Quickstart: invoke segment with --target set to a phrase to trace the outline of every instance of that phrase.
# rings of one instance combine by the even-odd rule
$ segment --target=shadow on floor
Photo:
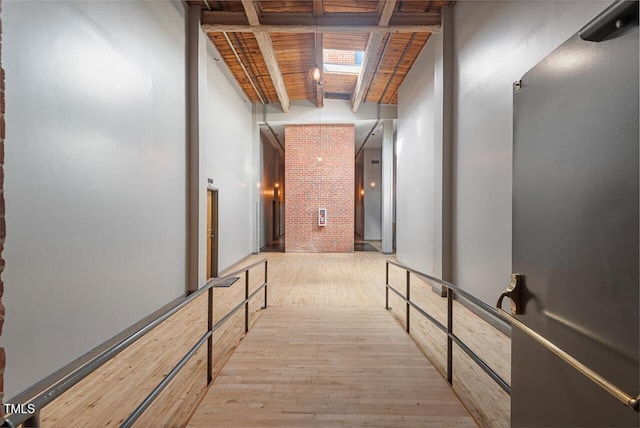
[[[357,241],[354,245],[354,251],[377,252],[379,251],[369,243],[357,243]]]
[[[284,242],[275,242],[277,243],[272,243],[265,246],[260,249],[260,252],[285,252],[285,246]]]

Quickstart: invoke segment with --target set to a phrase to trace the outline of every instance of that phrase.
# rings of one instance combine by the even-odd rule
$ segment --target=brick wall
[[[285,184],[287,191],[285,195],[285,251],[290,252],[352,252],[354,245],[354,182],[355,178],[354,155],[354,126],[350,124],[337,124],[335,125],[293,125],[285,127]],[[327,208],[327,226],[318,226],[318,208]]]
[[[323,62],[328,64],[332,64],[355,65],[355,51],[337,50],[333,50],[325,49],[323,53]]]
[[[2,55],[2,15],[1,11],[2,5],[2,1],[0,0],[0,335],[1,337],[5,315],[5,309],[2,300],[4,289],[4,285],[1,278],[5,263],[2,255],[6,233],[4,190],[4,150],[5,128],[5,76],[1,61]],[[4,401],[4,380],[5,358],[5,352],[4,348],[0,348],[0,415],[3,415],[3,408],[1,405]]]

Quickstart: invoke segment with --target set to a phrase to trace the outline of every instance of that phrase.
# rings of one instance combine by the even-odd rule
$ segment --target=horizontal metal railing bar
[[[246,303],[246,299],[241,302],[232,309],[224,316],[217,322],[215,323],[213,328],[213,332],[215,332],[230,318],[241,309],[243,308],[245,303]]]
[[[212,331],[207,331],[200,339],[183,357],[178,363],[163,379],[141,403],[134,411],[120,426],[120,428],[128,428],[132,426],[152,403],[157,397],[176,376],[180,371],[202,346],[208,339],[212,335]]]
[[[636,398],[625,392],[544,337],[502,309],[492,307],[454,285],[448,282],[416,270],[397,262],[387,260],[387,263],[435,282],[460,295],[465,299],[482,309],[489,315],[519,329],[579,372],[628,407],[640,413],[640,394]],[[491,376],[505,391],[510,393],[510,386],[496,373],[456,336],[452,333],[447,335]],[[393,291],[407,301],[400,293],[387,284]]]
[[[207,288],[202,288],[184,297],[178,304],[143,327],[125,338],[79,368],[63,378],[32,399],[27,404],[33,404],[36,409],[42,409],[87,376],[152,330],[205,292]],[[19,413],[21,414],[11,414],[5,416],[5,420],[7,420],[15,426],[23,424],[31,415]]]
[[[459,338],[454,334],[452,333],[447,335],[471,358],[507,393],[510,395],[511,393],[511,389],[510,385],[481,358],[474,352]]]
[[[251,300],[257,293],[267,286],[266,282],[259,287],[249,295],[248,299],[245,299],[214,324],[213,331],[214,332],[220,328],[226,321],[238,311],[243,308],[245,304]]]
[[[510,315],[503,310],[499,308],[497,310],[502,312],[504,316],[511,320],[511,324],[536,341],[593,382],[599,386],[628,407],[636,411],[640,411],[640,395],[635,398],[622,390],[600,375],[585,365],[550,341],[533,330],[514,317]]]
[[[447,331],[446,327],[436,319],[425,311],[419,306],[412,301],[409,300],[391,285],[387,285],[387,287],[400,297],[404,302],[408,303],[422,315],[427,318],[441,330],[446,333]]]
[[[387,263],[411,272],[426,279],[437,283],[448,288],[458,294],[466,300],[480,308],[488,315],[504,322],[510,324],[509,320],[495,310],[495,308],[482,301],[476,297],[461,289],[457,286],[449,282],[411,268],[401,263],[390,260],[387,260]]]
[[[175,305],[168,307],[166,311],[160,314],[152,320],[106,349],[95,357],[88,360],[71,372],[56,380],[49,386],[42,385],[42,392],[32,392],[32,398],[22,399],[19,393],[14,401],[7,401],[16,404],[33,405],[37,411],[43,408],[97,369],[149,332],[200,296],[219,281],[246,271],[267,261],[265,257],[253,263],[219,278],[211,279],[201,288],[175,300]],[[32,416],[24,413],[17,414],[6,414],[4,418],[5,423],[15,426],[22,424]],[[55,373],[51,376],[56,378]]]
[[[481,358],[458,337],[441,323],[416,304],[396,290],[390,285],[386,283],[386,287],[391,289],[407,303],[428,319],[445,333],[449,339],[455,343],[495,382],[507,393],[511,394],[511,386]],[[386,262],[404,270],[438,283],[447,289],[447,293],[459,293],[465,298],[470,297],[471,303],[477,304],[481,310],[485,311],[490,315],[497,319],[501,319],[496,313],[495,309],[480,301],[475,302],[476,298],[460,291],[457,287],[450,283],[415,270],[399,263],[388,261]],[[448,345],[449,358],[447,369],[447,376],[450,382],[452,381],[450,364],[452,364],[451,357],[451,341]],[[452,323],[451,314],[449,312],[449,323]],[[449,302],[448,312],[452,310]],[[451,294],[451,298],[455,295]]]
[[[496,317],[494,313],[488,313],[485,308],[479,307],[476,304],[469,301],[463,296],[458,295],[455,291],[452,292],[454,300],[461,304],[467,309],[500,332],[510,338],[512,329],[510,323],[500,317]]]
[[[260,291],[267,286],[267,283],[265,282],[258,288],[250,294],[246,300],[249,301]]]
[[[422,315],[428,319],[448,336],[492,378],[504,391],[510,394],[511,389],[510,385],[485,362],[459,338],[454,333],[448,334],[445,326],[425,311],[420,306],[409,300],[391,285],[386,285],[386,287],[390,289],[403,300],[408,303]]]
[[[130,428],[141,415],[150,407],[153,402],[164,389],[186,364],[195,353],[213,334],[220,327],[234,314],[248,303],[259,292],[267,287],[267,282],[265,282],[255,290],[240,303],[215,324],[213,326],[211,330],[206,332],[198,342],[180,361],[155,389],[151,392],[126,420],[120,426],[120,428]],[[258,265],[256,263],[236,272],[225,275],[225,278],[241,273],[247,274],[252,267]],[[207,288],[210,288],[215,285],[215,282],[210,282]],[[261,261],[266,263],[266,258]]]
[[[65,378],[76,372],[89,362],[106,351],[130,336],[176,305],[182,302],[187,297],[184,295],[175,299],[154,312],[113,337],[47,377],[11,398],[4,402],[13,403],[25,403],[29,402],[42,393],[50,387],[60,382]]]

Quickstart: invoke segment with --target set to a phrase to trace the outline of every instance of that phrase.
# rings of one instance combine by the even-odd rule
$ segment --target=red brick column
[[[354,193],[355,171],[354,126],[350,124],[338,124],[334,125],[294,125],[285,127],[285,212],[285,251],[290,252],[352,252],[354,247]],[[318,226],[318,208],[327,208],[327,226]]]
[[[2,300],[4,289],[4,284],[1,278],[1,275],[4,269],[5,262],[2,255],[6,234],[5,211],[4,188],[4,151],[5,129],[5,74],[2,65],[2,15],[1,13],[2,1],[0,0],[0,336],[1,336],[4,323],[5,313],[5,309]],[[1,405],[4,401],[4,380],[5,358],[5,352],[4,348],[0,348],[0,415],[3,415],[3,408]]]

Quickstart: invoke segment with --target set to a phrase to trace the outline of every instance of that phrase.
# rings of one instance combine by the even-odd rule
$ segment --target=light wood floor
[[[384,308],[296,308],[272,307],[264,313],[219,375],[191,420],[188,427],[264,427],[269,426],[292,427],[329,427],[358,426],[383,427],[476,426],[472,418],[444,380]]]
[[[43,427],[90,427],[119,425],[206,330],[206,297],[202,297],[162,324],[45,408],[42,413]],[[266,256],[269,261],[269,306],[276,311],[280,308],[338,308],[342,307],[383,309],[384,303],[385,255],[373,252],[358,252],[346,254],[265,253],[251,256],[239,264],[245,266]],[[200,350],[135,426],[144,427],[184,427],[197,404],[206,392],[206,353]],[[509,398],[467,357],[459,350],[455,350],[454,390],[479,424],[488,427],[509,425]],[[456,333],[506,379],[510,381],[510,340],[456,302],[455,307]],[[412,338],[440,373],[444,373],[446,337],[412,312]],[[243,343],[244,317],[241,311],[214,335],[214,369],[216,376],[239,344]],[[431,292],[429,285],[412,277],[412,297],[443,322],[446,318],[446,300]],[[217,320],[244,298],[244,277],[227,289],[217,287],[214,291],[214,319]],[[254,324],[271,310],[261,311],[262,297],[261,293],[250,305],[250,325]],[[392,297],[390,314],[404,326],[404,305]],[[251,270],[250,289],[258,288],[263,277],[262,266]],[[403,290],[404,273],[399,270],[391,270],[391,283]],[[397,330],[402,332],[402,327],[394,325]]]
[[[508,427],[510,423],[510,397],[490,378],[461,349],[454,345],[453,360],[454,371],[453,388],[479,424],[485,427]],[[477,354],[505,380],[510,384],[511,376],[511,339],[488,324],[460,303],[454,300],[454,333]],[[446,335],[415,311],[411,309],[411,336],[442,375],[446,377]],[[411,299],[446,326],[446,299],[431,291],[431,285],[412,274],[411,279]],[[405,324],[405,303],[390,292],[390,304],[393,314],[404,328]],[[405,287],[405,272],[393,267],[390,271],[390,282],[395,288],[404,293]]]
[[[207,297],[206,292],[194,301],[134,343],[43,409],[41,415],[43,427],[96,427],[119,426],[207,330]],[[207,390],[207,347],[203,346],[193,357],[136,423],[135,427],[184,427]],[[244,312],[240,311],[214,334],[214,347],[213,364],[214,374],[218,373],[239,344],[244,334]],[[244,298],[244,275],[231,288],[214,288],[214,321],[218,321]],[[260,286],[264,277],[263,265],[250,270],[250,292]],[[250,304],[250,326],[257,321],[263,299],[260,293]],[[253,256],[250,261],[243,261],[244,267],[260,257]]]
[[[267,256],[269,261],[269,305],[283,307],[357,307],[384,308],[384,297],[385,259],[395,257],[372,252],[349,253],[308,254],[302,253],[268,253],[252,256],[245,263]],[[453,388],[479,425],[486,427],[508,427],[510,422],[510,397],[495,384],[463,351],[456,347],[454,351],[454,377]],[[510,382],[511,355],[509,338],[488,324],[458,302],[454,302],[454,330],[463,341],[506,380]],[[446,336],[413,310],[411,314],[412,338],[441,374],[446,375]],[[446,323],[446,300],[430,290],[432,286],[412,274],[411,281],[412,299],[442,323]],[[405,322],[404,302],[390,293],[391,313],[404,328]],[[392,267],[390,271],[390,283],[400,291],[404,291],[405,271]],[[261,316],[261,312],[256,312],[256,318]]]

